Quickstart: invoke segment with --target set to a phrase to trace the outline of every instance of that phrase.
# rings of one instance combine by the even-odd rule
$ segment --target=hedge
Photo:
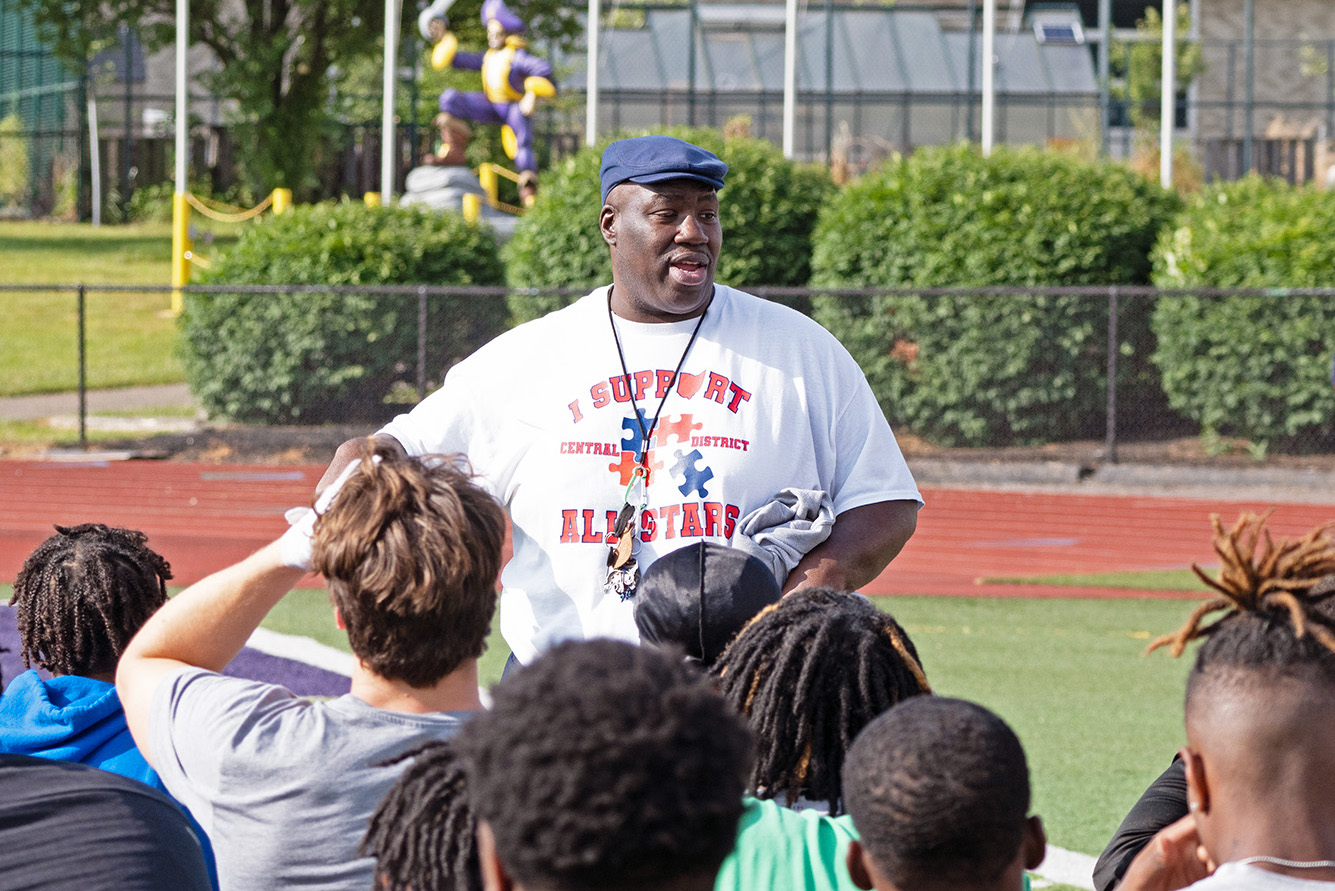
[[[805,285],[810,275],[811,234],[818,208],[835,189],[825,169],[789,162],[771,142],[745,137],[724,140],[717,130],[676,128],[663,131],[716,152],[729,166],[725,187],[719,193],[724,240],[715,279],[742,288],[764,285]],[[522,219],[505,250],[509,285],[524,288],[567,287],[589,289],[611,282],[609,251],[599,232],[600,191],[599,172],[602,150],[621,135],[585,148],[543,173],[537,202]],[[532,319],[572,301],[555,297],[513,297],[512,310],[517,321]]]
[[[281,294],[187,293],[181,322],[183,358],[191,390],[210,414],[246,421],[277,423],[378,419],[388,413],[383,402],[397,382],[414,382],[417,350],[417,297],[413,294],[392,296],[314,292]],[[217,259],[203,281],[208,284],[455,285],[498,285],[504,280],[495,238],[488,228],[469,226],[457,215],[416,208],[372,208],[348,202],[299,207],[244,230],[236,246]],[[437,382],[446,368],[504,329],[508,315],[504,300],[445,297],[428,299],[428,370]]]
[[[812,285],[819,287],[1065,286],[1148,283],[1154,237],[1180,206],[1175,196],[1120,166],[1026,148],[1000,147],[987,159],[968,145],[922,149],[892,160],[849,186],[823,209],[814,238]],[[855,298],[824,296],[816,299],[815,316],[842,340],[861,364],[889,419],[909,431],[947,445],[1004,445],[1100,434],[1104,426],[1107,300],[1071,296],[878,296]],[[1126,405],[1156,411],[1148,357],[1152,349],[1146,300],[1125,301],[1119,315],[1120,387]]]
[[[1199,423],[1205,436],[1230,435],[1248,439],[1264,450],[1272,445],[1295,451],[1329,446],[1335,431],[1335,401],[1330,382],[1332,355],[1335,350],[1335,298],[1274,295],[1220,298],[1165,296],[1159,300],[1152,322],[1160,344],[1153,358],[1162,373],[1162,385],[1173,408]],[[1335,194],[1254,178],[1207,188],[1188,205],[1174,227],[1162,235],[1154,251],[1154,283],[1160,287],[1281,288],[1335,287]]]

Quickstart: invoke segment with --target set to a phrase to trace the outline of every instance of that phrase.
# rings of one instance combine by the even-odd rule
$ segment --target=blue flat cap
[[[685,141],[664,135],[651,135],[612,142],[603,152],[600,173],[602,199],[604,203],[613,187],[623,182],[652,183],[675,179],[691,179],[707,184],[717,190],[723,187],[728,166],[713,153]]]

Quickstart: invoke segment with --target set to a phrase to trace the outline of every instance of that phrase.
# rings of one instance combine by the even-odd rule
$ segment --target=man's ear
[[[341,631],[346,631],[346,625],[340,611],[337,607],[334,607],[334,617],[336,628]]]
[[[600,232],[605,242],[609,245],[615,245],[616,241],[616,210],[609,204],[604,204],[600,213],[599,224]]]
[[[478,854],[482,883],[484,891],[512,891],[514,884],[497,855],[494,835],[489,823],[484,820],[478,820],[476,833]]]
[[[1178,753],[1184,765],[1187,785],[1187,799],[1189,811],[1198,816],[1208,814],[1211,806],[1209,783],[1204,762],[1201,755],[1185,745]]]
[[[1046,848],[1046,835],[1040,816],[1034,815],[1027,819],[1024,829],[1021,848],[1024,868],[1029,871],[1037,868],[1045,858]]]
[[[857,840],[850,842],[846,857],[846,865],[852,881],[855,886],[864,891],[872,891],[874,884],[866,860],[867,855],[865,849]]]

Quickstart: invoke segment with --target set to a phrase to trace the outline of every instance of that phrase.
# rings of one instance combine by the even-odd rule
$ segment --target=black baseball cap
[[[654,561],[644,570],[635,599],[634,616],[642,642],[653,645],[678,647],[692,660],[711,666],[734,636],[761,610],[781,599],[780,585],[764,561],[739,550],[713,542],[699,542],[672,552]]]

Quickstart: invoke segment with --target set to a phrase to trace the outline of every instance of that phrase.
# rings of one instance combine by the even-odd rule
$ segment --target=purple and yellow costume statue
[[[458,52],[458,39],[448,30],[444,12],[451,3],[438,1],[423,11],[419,24],[429,40],[434,42],[431,58],[432,67],[438,70],[448,67],[482,72],[483,92],[469,92],[447,89],[441,94],[439,108],[447,114],[483,123],[502,124],[502,145],[520,172],[520,191],[527,205],[536,191],[536,162],[530,118],[538,97],[553,97],[556,91],[551,79],[552,69],[550,63],[527,52],[522,34],[526,24],[507,8],[503,0],[485,0],[480,14],[487,29],[489,49],[484,53]]]

